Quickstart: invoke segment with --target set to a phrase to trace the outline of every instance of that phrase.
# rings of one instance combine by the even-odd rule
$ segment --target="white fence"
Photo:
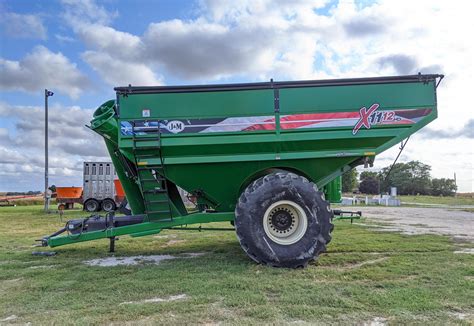
[[[371,205],[394,206],[400,206],[401,202],[398,198],[388,195],[381,196],[372,196],[374,197],[366,196],[359,196],[347,197],[343,197],[341,204],[349,206],[352,205]]]

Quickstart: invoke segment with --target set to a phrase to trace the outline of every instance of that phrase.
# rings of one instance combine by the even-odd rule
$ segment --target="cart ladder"
[[[149,221],[157,221],[172,220],[172,206],[169,196],[163,156],[162,155],[162,149],[160,121],[148,121],[148,125],[152,122],[156,126],[147,126],[144,133],[145,128],[137,126],[135,121],[132,121],[132,142],[139,184],[142,191],[145,209],[145,213]],[[156,150],[159,150],[159,159],[156,163]],[[147,162],[152,160],[154,163]]]

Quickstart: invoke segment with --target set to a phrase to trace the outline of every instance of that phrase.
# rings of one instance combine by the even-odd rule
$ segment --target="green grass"
[[[0,208],[0,320],[15,314],[14,323],[53,324],[164,324],[283,324],[299,321],[311,323],[360,324],[378,317],[386,318],[389,323],[446,324],[468,324],[473,322],[474,300],[474,256],[466,254],[454,254],[453,250],[463,244],[456,244],[446,237],[430,235],[406,236],[394,233],[375,232],[345,221],[337,221],[332,241],[326,254],[303,270],[278,269],[257,265],[248,259],[240,248],[233,232],[165,231],[158,235],[139,238],[122,237],[117,243],[117,256],[169,254],[200,252],[205,254],[194,258],[168,260],[158,265],[144,264],[135,266],[91,267],[84,264],[84,260],[107,257],[107,241],[97,241],[50,249],[59,252],[55,257],[31,256],[33,240],[56,230],[61,226],[56,215],[43,215],[40,206]],[[157,297],[164,298],[185,293],[187,298],[181,301],[119,305],[127,301],[138,301]],[[467,314],[465,321],[455,317],[457,313]],[[78,211],[69,214],[76,216],[84,214]]]
[[[402,202],[412,203],[425,204],[431,204],[456,205],[474,205],[474,198],[467,196],[449,197],[427,196],[421,196],[423,195],[415,196],[405,196],[398,196]]]

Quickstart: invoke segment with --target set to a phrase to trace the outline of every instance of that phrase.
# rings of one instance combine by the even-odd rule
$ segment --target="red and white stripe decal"
[[[344,127],[352,129],[352,134],[355,135],[362,129],[369,129],[376,125],[405,125],[414,124],[430,114],[433,110],[430,108],[388,110],[379,110],[379,104],[375,103],[368,108],[364,107],[358,111],[344,112],[316,113],[308,113],[285,115],[280,115],[280,128],[283,130],[310,128],[325,128]],[[134,129],[129,121],[121,121],[121,133],[124,135],[130,135],[134,132],[146,133],[148,129],[155,130],[159,124],[162,132],[175,133],[203,133],[226,132],[253,131],[265,130],[271,131],[276,129],[276,123],[275,116],[260,116],[221,118],[188,119],[143,121],[137,126],[138,122],[134,122],[135,126]]]

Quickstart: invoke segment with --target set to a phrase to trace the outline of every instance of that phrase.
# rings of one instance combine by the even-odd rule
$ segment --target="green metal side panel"
[[[327,200],[331,203],[340,203],[342,200],[342,178],[343,177],[339,176],[327,184],[324,188],[324,191],[326,199]]]
[[[432,107],[435,103],[434,83],[425,84],[417,83],[384,84],[366,85],[357,85],[332,87],[300,88],[283,89],[280,91],[281,97],[280,106],[282,114],[291,113],[311,113],[315,111],[335,112],[348,111],[346,110],[356,111],[365,106],[368,106],[375,102],[380,104],[385,109],[409,108],[424,107]]]
[[[250,90],[246,91],[199,92],[193,93],[169,93],[138,95],[132,95],[120,98],[120,119],[136,119],[142,117],[142,109],[151,108],[151,114],[149,118],[170,119],[182,119],[218,117],[244,116],[265,115],[273,114],[273,90]]]
[[[435,85],[436,79],[414,81],[412,82],[397,82],[332,86],[279,85],[277,93],[274,88],[247,90],[165,91],[141,93],[120,93],[117,123],[121,128],[118,134],[118,147],[123,155],[133,162],[138,154],[149,158],[137,160],[143,166],[159,164],[161,154],[165,166],[166,176],[171,182],[190,192],[199,191],[216,203],[216,210],[222,212],[233,211],[242,189],[257,177],[276,169],[285,169],[304,175],[322,188],[350,168],[360,164],[364,158],[372,159],[378,154],[401,141],[436,118],[437,114]],[[149,143],[142,143],[142,148],[134,146],[130,129],[131,123],[140,125],[142,132],[136,133],[136,137],[149,138]],[[160,148],[151,148],[157,136],[145,130],[155,123],[168,132],[161,133]],[[140,194],[129,191],[126,197],[133,196],[140,200]]]

